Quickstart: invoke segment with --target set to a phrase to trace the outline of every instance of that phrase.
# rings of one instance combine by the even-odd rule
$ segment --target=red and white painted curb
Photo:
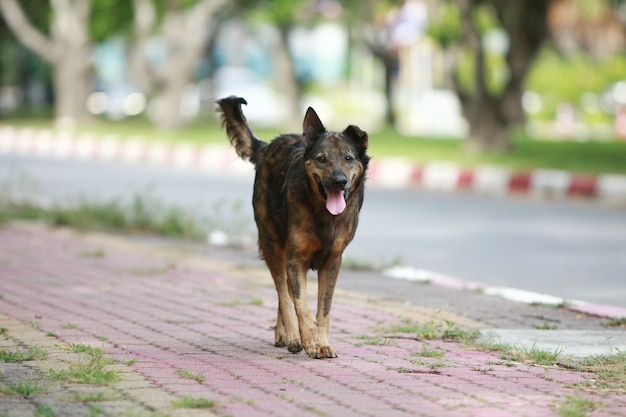
[[[384,275],[391,278],[426,283],[454,290],[478,291],[486,295],[499,297],[511,301],[527,304],[540,304],[560,307],[577,312],[599,317],[612,318],[621,318],[626,317],[626,308],[615,306],[596,304],[578,300],[572,300],[510,287],[489,286],[481,283],[463,280],[435,272],[410,267],[400,266],[385,270]]]
[[[622,203],[626,203],[626,176],[616,175],[580,176],[557,170],[537,170],[525,173],[513,172],[501,167],[485,166],[469,170],[447,162],[432,162],[418,167],[405,158],[386,158],[381,160],[373,160],[368,175],[368,180],[375,186],[390,188],[421,187],[429,190],[448,191],[471,191],[492,195],[516,194],[562,198],[574,197],[593,198]],[[207,145],[188,143],[175,143],[155,142],[139,137],[123,138],[111,135],[78,134],[7,126],[0,126],[0,154],[12,154],[96,161],[110,161],[197,170],[217,174],[253,176],[253,166],[239,158],[231,147],[224,145]],[[569,309],[602,317],[626,317],[626,309],[620,307],[604,306],[573,300],[568,300],[511,288],[489,287],[483,284],[466,281],[433,272],[402,267],[389,270],[384,273],[393,278],[423,281],[453,289],[466,290],[479,290],[487,294],[501,297],[518,302],[562,305]]]
[[[539,169],[527,172],[518,172],[497,166],[484,166],[468,169],[449,162],[431,162],[421,165],[416,165],[406,158],[375,158],[371,164],[367,175],[371,185],[388,188],[420,187],[428,190],[445,191],[470,191],[494,196],[523,195],[561,199],[572,198],[596,199],[612,203],[626,203],[626,175],[603,174],[599,175],[581,175],[559,170]],[[205,145],[186,142],[178,143],[154,142],[141,137],[122,137],[111,135],[78,134],[70,132],[0,126],[0,154],[15,154],[84,160],[111,161],[158,166],[166,166],[233,175],[253,175],[253,166],[239,159],[232,148],[226,145]]]

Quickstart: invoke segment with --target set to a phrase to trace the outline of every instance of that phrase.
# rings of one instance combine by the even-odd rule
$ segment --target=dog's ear
[[[349,137],[355,142],[361,146],[366,149],[368,146],[368,134],[355,125],[349,125],[343,132],[343,134]]]
[[[315,111],[312,107],[309,107],[306,112],[303,123],[303,137],[306,142],[310,142],[320,135],[320,134],[325,132],[326,130]]]

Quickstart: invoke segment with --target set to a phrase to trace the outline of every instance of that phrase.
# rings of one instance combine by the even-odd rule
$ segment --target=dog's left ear
[[[363,131],[358,127],[354,125],[349,125],[342,133],[347,136],[353,140],[353,141],[362,146],[366,149],[368,146],[368,136],[367,132]]]
[[[310,142],[320,135],[320,134],[325,132],[326,130],[315,111],[312,107],[309,107],[306,112],[305,117],[303,123],[303,137],[306,142]]]

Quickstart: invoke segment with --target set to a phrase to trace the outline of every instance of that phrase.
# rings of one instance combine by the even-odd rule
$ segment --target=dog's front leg
[[[335,286],[342,259],[340,254],[328,260],[318,272],[318,289],[317,312],[317,320],[318,336],[320,344],[320,356],[328,358],[336,358],[338,353],[329,345],[329,333],[330,313]]]
[[[317,326],[308,302],[306,288],[306,274],[307,270],[304,266],[304,262],[292,259],[287,262],[287,275],[298,321],[300,335],[302,346],[307,354],[313,358],[320,358],[320,353]],[[291,346],[288,347],[291,352]]]

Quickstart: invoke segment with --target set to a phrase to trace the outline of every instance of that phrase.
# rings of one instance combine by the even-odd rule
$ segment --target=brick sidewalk
[[[377,416],[556,416],[569,397],[593,400],[597,406],[588,416],[623,416],[626,409],[626,395],[589,387],[595,375],[502,360],[497,353],[478,352],[458,343],[382,337],[376,329],[402,322],[402,316],[375,301],[375,297],[340,290],[334,303],[331,340],[340,357],[333,360],[313,360],[303,354],[293,355],[272,345],[276,305],[275,291],[266,272],[189,252],[169,250],[146,241],[55,230],[26,224],[10,224],[0,228],[0,325],[3,329],[0,349],[15,350],[38,347],[49,352],[47,358],[30,362],[0,363],[0,389],[23,380],[44,380],[46,391],[26,397],[0,393],[0,416],[35,416],[38,408],[49,406],[59,415],[162,416]],[[73,382],[60,382],[49,379],[50,369],[64,369],[77,358],[65,348],[70,344],[85,344],[104,349],[108,356],[121,362],[110,366],[121,378],[108,386],[89,387]],[[465,327],[489,327],[456,313],[407,306],[401,313],[422,323],[434,317],[445,318]],[[174,403],[184,397],[203,398],[215,402],[210,409],[175,408]],[[97,401],[75,401],[75,393],[85,389],[113,391],[111,395]],[[437,357],[421,357],[425,352],[437,352]]]

